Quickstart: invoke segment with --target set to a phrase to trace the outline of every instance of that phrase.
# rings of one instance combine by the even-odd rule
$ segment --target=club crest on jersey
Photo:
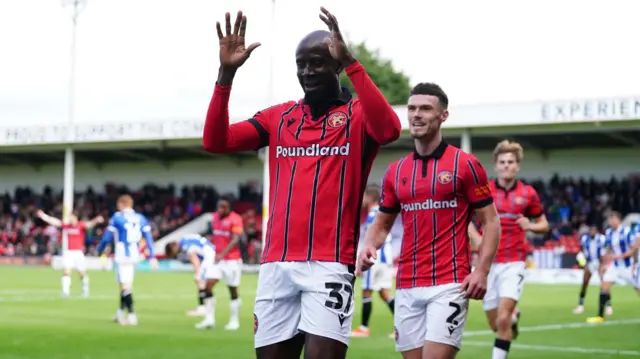
[[[258,328],[258,319],[256,314],[254,312],[254,336],[257,332]]]
[[[448,171],[444,170],[446,171],[440,171],[437,175],[437,181],[442,185],[446,185],[450,183],[452,181],[453,177],[452,173]]]
[[[519,196],[517,197],[515,197],[514,201],[516,205],[522,205],[524,202],[524,198]]]
[[[345,113],[341,112],[338,112],[331,114],[328,120],[328,124],[332,127],[335,128],[339,128],[345,125],[347,121],[347,116]]]

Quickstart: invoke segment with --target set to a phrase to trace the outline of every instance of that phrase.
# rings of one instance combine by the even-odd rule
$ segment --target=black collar
[[[520,180],[516,180],[511,188],[507,189],[500,185],[498,180],[497,179],[494,181],[497,189],[499,189],[505,192],[507,192],[514,191],[519,185],[521,181]]]
[[[439,159],[444,155],[445,151],[449,145],[446,143],[444,139],[443,139],[435,150],[431,153],[425,156],[418,154],[414,146],[414,159],[416,160],[420,159],[422,160],[426,160],[434,158],[435,159]]]

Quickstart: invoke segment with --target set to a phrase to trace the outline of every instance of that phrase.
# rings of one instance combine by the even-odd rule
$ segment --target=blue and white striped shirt
[[[606,243],[605,235],[599,233],[592,237],[590,234],[587,233],[582,235],[580,240],[581,244],[582,251],[585,256],[588,263],[597,263],[605,252],[604,251]]]
[[[179,244],[180,251],[187,253],[195,253],[201,261],[209,261],[215,259],[215,247],[210,241],[203,237],[199,235],[195,234],[196,235],[187,235],[181,238]]]
[[[111,218],[107,228],[97,248],[98,253],[102,253],[104,249],[111,241],[115,241],[114,256],[116,262],[125,261],[137,261],[140,256],[140,241],[144,240],[149,251],[149,258],[155,258],[153,239],[151,232],[151,228],[146,217],[132,209],[125,209],[114,214]]]
[[[611,228],[607,229],[605,234],[606,240],[606,247],[612,251],[614,255],[621,255],[628,251],[632,246],[634,242],[634,234],[630,227],[621,226],[615,230]],[[632,264],[631,258],[626,258],[614,261],[615,267],[630,268]]]
[[[390,233],[386,238],[384,243],[382,247],[378,250],[376,263],[389,264],[393,264],[393,259],[391,241],[392,237]],[[375,206],[370,209],[367,215],[365,223],[361,226],[360,246],[363,243],[366,232],[374,220],[379,211],[379,206]]]

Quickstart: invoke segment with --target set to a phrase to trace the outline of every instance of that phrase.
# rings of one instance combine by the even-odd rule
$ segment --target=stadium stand
[[[607,212],[614,208],[625,215],[640,212],[640,176],[630,176],[626,178],[612,178],[608,181],[579,178],[563,178],[556,175],[548,181],[528,181],[540,194],[551,229],[546,235],[529,237],[534,262],[541,267],[572,267],[575,255],[579,250],[578,236],[594,224],[603,227]],[[114,210],[115,198],[122,193],[131,193],[135,198],[137,210],[141,211],[152,220],[155,238],[159,238],[183,225],[203,213],[213,212],[220,195],[213,186],[196,185],[178,189],[170,185],[165,187],[149,184],[135,190],[115,184],[107,184],[100,193],[90,188],[86,192],[76,194],[75,203],[76,213],[84,220],[100,214],[108,217]],[[57,229],[46,225],[34,216],[35,210],[40,209],[59,217],[62,209],[62,193],[54,193],[47,186],[40,194],[29,188],[17,188],[13,194],[7,193],[0,197],[0,255],[34,255],[57,252],[59,233]],[[261,250],[261,217],[259,209],[262,202],[259,183],[251,181],[239,184],[237,195],[224,194],[237,199],[234,203],[234,209],[243,215],[247,240],[241,245],[245,263],[258,263]],[[94,254],[96,241],[102,235],[103,227],[99,226],[87,235],[87,254]]]

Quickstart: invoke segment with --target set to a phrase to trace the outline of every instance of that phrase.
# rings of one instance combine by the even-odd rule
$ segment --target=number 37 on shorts
[[[256,299],[254,317],[255,347],[257,348],[288,340],[300,331],[336,340],[348,345],[354,309],[353,286],[355,278],[344,264],[328,262],[278,262],[261,264]]]

